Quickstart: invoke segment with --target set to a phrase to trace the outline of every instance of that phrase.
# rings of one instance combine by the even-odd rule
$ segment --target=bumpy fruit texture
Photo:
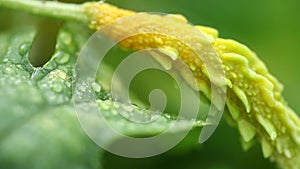
[[[283,87],[268,71],[263,62],[247,47],[233,40],[224,39],[218,38],[218,32],[214,29],[201,26],[195,26],[188,30],[186,25],[189,25],[184,17],[180,15],[169,15],[163,16],[145,13],[138,15],[141,17],[135,17],[125,24],[120,20],[116,27],[111,27],[110,31],[106,32],[111,38],[117,39],[130,33],[134,28],[137,33],[144,33],[124,39],[120,44],[122,47],[136,50],[151,48],[160,48],[159,52],[167,55],[172,59],[159,59],[167,68],[171,68],[170,60],[175,60],[179,58],[186,63],[193,73],[197,80],[198,85],[198,89],[209,97],[211,82],[201,59],[191,50],[184,44],[173,36],[167,35],[177,34],[184,37],[186,41],[193,45],[197,45],[204,53],[207,48],[200,48],[210,43],[221,59],[222,67],[225,72],[227,91],[226,105],[231,118],[235,121],[245,144],[249,144],[255,138],[260,141],[264,156],[276,161],[282,168],[297,169],[300,165],[300,121],[297,115],[287,105],[281,95]],[[90,19],[90,28],[98,30],[120,18],[127,16],[135,15],[135,11],[124,10],[107,4],[91,3],[87,3],[84,7]],[[203,40],[203,38],[193,37],[193,29],[195,28],[206,34],[207,40]],[[218,63],[218,59],[213,56],[212,62]],[[167,25],[176,21],[176,25]],[[146,33],[151,31],[156,33]],[[154,58],[157,55],[153,54]]]

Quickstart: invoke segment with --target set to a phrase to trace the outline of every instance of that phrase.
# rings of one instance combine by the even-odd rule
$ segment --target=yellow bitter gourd
[[[226,104],[232,119],[236,122],[236,124],[245,143],[249,143],[256,137],[261,143],[263,154],[265,158],[269,157],[274,160],[283,168],[295,169],[300,166],[300,121],[298,117],[287,105],[281,95],[283,87],[268,71],[263,62],[259,60],[255,53],[243,45],[233,40],[224,39],[218,38],[218,32],[214,29],[201,26],[195,26],[200,30],[205,33],[211,38],[211,42],[221,59],[226,76],[228,89],[227,94]],[[141,35],[135,36],[121,42],[122,46],[136,50],[152,47],[158,48],[160,47],[164,50],[177,55],[175,58],[179,57],[189,66],[198,80],[206,83],[201,83],[199,87],[206,95],[209,90],[208,77],[204,77],[205,73],[199,71],[203,71],[201,60],[188,50],[178,46],[178,40],[162,36],[147,34]],[[90,3],[85,5],[86,12],[91,20],[90,27],[97,30],[121,17],[132,15],[136,12],[120,9],[107,4],[100,5],[97,3]],[[161,28],[162,33],[166,32],[163,26],[165,16],[160,16],[155,19],[149,14],[144,14],[147,19],[147,23],[144,19],[136,20],[132,20],[131,25],[142,25],[146,23],[151,25],[155,25],[156,30]],[[130,29],[130,25],[119,25],[118,29],[113,31],[113,33],[108,35],[114,37],[120,34],[125,33]],[[187,22],[183,16],[176,15],[172,17],[179,19],[178,22]],[[180,32],[179,27],[176,27],[176,31]],[[183,30],[187,35],[189,30]]]
[[[226,75],[226,82],[228,89],[226,103],[230,116],[235,122],[240,132],[245,144],[249,144],[255,138],[261,142],[262,150],[265,157],[269,157],[277,162],[281,168],[294,169],[300,168],[300,121],[295,112],[288,107],[281,95],[283,88],[281,84],[270,74],[265,66],[251,50],[236,41],[218,38],[218,32],[214,29],[201,26],[194,26],[209,37],[209,41],[219,55]],[[0,6],[23,10],[35,14],[77,21],[88,22],[91,29],[98,30],[120,18],[135,14],[135,11],[124,10],[105,3],[101,4],[97,3],[86,3],[82,5],[72,6],[60,3],[48,3],[48,6],[38,2],[14,0],[18,3],[12,3],[9,0],[0,2]],[[124,40],[120,43],[124,47],[136,50],[151,48],[161,48],[161,53],[168,53],[174,61],[179,57],[188,65],[197,79],[199,90],[209,95],[210,88],[209,79],[200,59],[182,44],[181,44],[174,38],[157,34],[141,34]],[[116,38],[127,32],[130,26],[138,24],[145,27],[149,24],[155,25],[157,31],[167,35],[168,31],[176,31],[189,34],[188,30],[181,30],[179,26],[171,30],[164,30],[163,25],[167,23],[170,18],[175,19],[180,23],[185,24],[187,20],[182,16],[178,15],[164,16],[154,16],[150,14],[142,14],[148,18],[152,18],[147,22],[139,17],[130,24],[122,25],[106,33],[113,38]],[[59,6],[60,12],[56,13],[51,12]],[[68,10],[78,12],[69,16]],[[37,8],[33,11],[30,7],[35,6]],[[208,43],[202,41],[199,43]]]

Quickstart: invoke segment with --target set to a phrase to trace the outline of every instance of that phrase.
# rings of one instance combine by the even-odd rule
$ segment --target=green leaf
[[[0,149],[0,160],[1,168],[42,168],[46,169],[59,168],[101,168],[100,160],[103,152],[86,134],[81,127],[72,103],[72,84],[74,76],[73,74],[78,52],[91,33],[88,29],[81,25],[73,23],[65,23],[57,35],[57,42],[51,59],[42,68],[34,68],[30,63],[28,58],[30,49],[34,39],[38,34],[38,29],[34,26],[26,26],[18,25],[6,30],[1,30],[0,35]],[[114,102],[106,100],[107,91],[100,91],[97,102],[100,110],[105,107],[105,111],[101,111],[113,128],[117,129],[124,134],[131,136],[152,136],[162,132],[174,124],[175,120],[166,116],[148,125],[143,125],[130,122],[117,113],[113,105]],[[172,132],[180,132],[190,125],[192,121],[182,119],[182,124]],[[136,106],[133,111],[141,114],[152,113]],[[195,128],[204,124],[198,122],[193,124]],[[112,145],[114,140],[110,140]]]
[[[71,94],[72,70],[76,59],[75,55],[81,45],[74,35],[76,35],[68,26],[64,27],[59,33],[55,55],[43,68],[33,68],[28,61],[28,51],[36,33],[35,27],[28,27],[24,28],[20,26],[19,28],[11,29],[0,33],[1,62],[0,66],[0,158],[1,168],[61,168],[100,168],[100,148],[95,145],[86,135],[81,128],[79,124],[71,102]],[[58,62],[63,59],[66,60],[63,55],[58,55],[58,53],[62,53],[70,55],[70,59],[66,62]],[[66,44],[66,36],[68,35],[75,39],[70,44]]]

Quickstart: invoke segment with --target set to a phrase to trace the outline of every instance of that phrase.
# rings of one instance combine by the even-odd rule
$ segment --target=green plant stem
[[[59,19],[77,21],[87,23],[89,20],[82,6],[82,5],[73,4],[69,4],[60,2],[48,1],[43,1],[21,0],[0,0],[0,7],[4,7],[7,8],[26,12],[31,14]]]

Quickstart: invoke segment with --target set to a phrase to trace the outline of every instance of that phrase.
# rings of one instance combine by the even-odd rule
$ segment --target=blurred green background
[[[278,78],[285,86],[284,95],[289,104],[296,112],[300,112],[300,104],[298,104],[298,98],[300,91],[298,84],[300,81],[299,68],[300,61],[299,57],[300,49],[300,22],[299,18],[300,14],[300,1],[296,0],[254,0],[250,1],[240,0],[156,0],[108,0],[109,3],[125,8],[140,11],[170,13],[179,13],[184,15],[192,24],[210,26],[219,30],[220,37],[234,39],[246,45],[256,52],[261,59],[265,62],[270,72]],[[99,159],[104,169],[115,169],[119,168],[130,169],[148,169],[159,168],[164,169],[168,168],[179,169],[250,169],[254,168],[263,169],[268,169],[276,168],[274,164],[263,158],[259,144],[256,143],[254,147],[247,152],[243,151],[237,129],[229,127],[225,120],[223,120],[215,133],[207,142],[202,145],[197,143],[199,134],[198,130],[193,131],[184,141],[175,148],[164,154],[154,157],[143,159],[130,159],[116,156],[112,154],[105,152],[103,157]],[[6,23],[7,17],[0,18],[1,23]],[[6,16],[2,12],[2,16]]]

